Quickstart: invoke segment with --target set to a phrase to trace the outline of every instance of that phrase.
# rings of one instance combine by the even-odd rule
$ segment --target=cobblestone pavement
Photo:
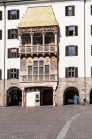
[[[24,107],[0,107],[0,139],[56,139],[59,133],[60,132],[67,121],[70,118],[74,116],[79,113],[81,113],[76,119],[71,122],[71,125],[65,137],[65,139],[92,139],[92,127],[91,129],[92,121],[92,105],[84,106],[75,106],[72,105],[68,106],[55,106],[57,107],[51,106],[33,107],[28,107],[30,108]]]

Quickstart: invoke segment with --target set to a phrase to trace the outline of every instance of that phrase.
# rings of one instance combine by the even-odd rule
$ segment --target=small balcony
[[[53,75],[55,74],[51,75],[21,75],[20,78],[20,82],[52,82],[57,81],[57,75]]]
[[[19,46],[19,53],[22,54],[27,54],[34,53],[32,54],[41,53],[53,53],[57,52],[57,45],[43,45],[45,46],[41,45],[36,45],[32,46]]]

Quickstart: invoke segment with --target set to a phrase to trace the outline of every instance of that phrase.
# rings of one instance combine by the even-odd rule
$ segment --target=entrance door
[[[19,101],[20,97],[22,101],[22,94],[21,90],[13,89],[15,90],[13,90],[8,93],[7,100],[7,105],[10,106],[18,106]]]
[[[53,90],[51,89],[44,89],[43,92],[43,105],[53,105]]]

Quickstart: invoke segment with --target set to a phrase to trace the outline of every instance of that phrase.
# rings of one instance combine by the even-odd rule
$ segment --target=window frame
[[[17,39],[18,37],[18,29],[8,29],[8,39]],[[14,30],[16,33],[14,35],[13,32]],[[15,36],[13,38],[12,34],[13,35]]]
[[[13,68],[9,69],[7,69],[7,79],[19,79],[19,69]],[[12,76],[13,73],[13,78]],[[13,71],[12,72],[12,70],[13,70]],[[15,71],[14,72],[14,70],[15,70]],[[17,77],[14,77],[15,76]]]
[[[19,58],[19,48],[8,48],[8,58],[15,58]],[[12,50],[13,50],[16,49],[16,53],[16,55],[15,52],[12,52]],[[15,55],[17,56],[15,56],[13,57],[13,55]]]
[[[19,10],[15,9],[11,10],[8,10],[8,20],[14,20],[19,19]],[[12,14],[13,11],[16,11],[16,14]],[[15,18],[12,17],[15,15]]]
[[[78,46],[73,45],[69,45],[65,47],[65,56],[78,56]],[[69,51],[69,47],[71,47],[74,46],[74,55],[70,55]]]
[[[2,30],[0,30],[0,40],[2,40]]]
[[[65,31],[66,35],[65,33],[66,37],[69,37],[78,36],[78,26],[74,25],[68,25],[70,26],[65,26],[66,33]],[[74,30],[71,31],[73,31],[73,35],[69,35],[69,27],[74,27]]]
[[[0,22],[2,19],[2,11],[0,11]]]
[[[71,67],[66,67],[65,70],[65,78],[78,78],[78,67],[74,67],[70,66]],[[69,73],[70,71],[72,75],[72,71],[74,74],[74,76],[70,76]],[[69,68],[74,68],[74,70],[70,70]]]
[[[45,60],[37,60],[39,61],[35,60],[34,59],[33,64],[31,67],[32,67],[32,73],[30,74],[29,69],[30,66],[28,66],[28,75],[44,75],[49,75],[50,72],[50,66],[48,65],[44,65],[44,61]],[[46,66],[49,66],[49,73],[47,74],[46,74],[45,69]],[[37,68],[37,74],[34,73],[34,68]],[[34,62],[38,62],[37,66],[36,64],[35,66]],[[40,73],[40,68],[42,68],[42,71]],[[40,62],[43,62],[42,66],[40,63]]]
[[[71,16],[75,16],[75,5],[68,5],[70,6],[65,6],[65,16]],[[70,15],[69,14],[69,10],[70,12],[69,8],[73,8],[71,10],[72,14]]]

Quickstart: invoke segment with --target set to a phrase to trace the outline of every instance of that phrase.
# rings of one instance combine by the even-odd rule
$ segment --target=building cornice
[[[3,5],[4,2],[6,5],[15,5],[22,4],[20,5],[25,4],[36,4],[39,3],[37,4],[42,3],[51,3],[55,2],[55,3],[59,2],[63,2],[74,1],[85,1],[83,0],[0,0],[0,5]],[[90,0],[90,1],[91,1],[92,0]]]

